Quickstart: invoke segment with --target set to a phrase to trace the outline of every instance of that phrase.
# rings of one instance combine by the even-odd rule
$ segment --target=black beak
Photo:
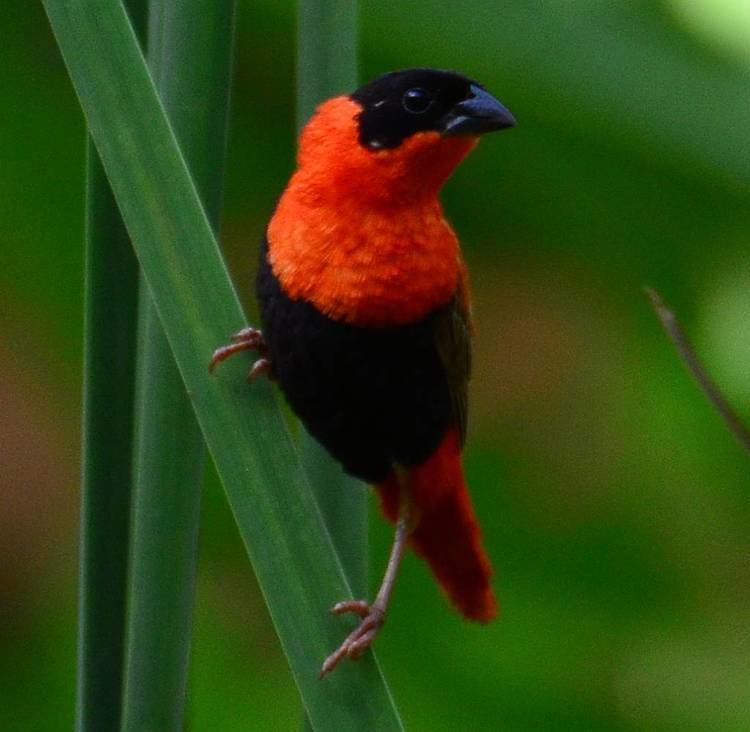
[[[516,126],[516,120],[510,111],[495,98],[479,86],[472,84],[470,88],[472,96],[456,105],[440,122],[442,136],[465,135],[478,135],[488,132],[511,128]]]

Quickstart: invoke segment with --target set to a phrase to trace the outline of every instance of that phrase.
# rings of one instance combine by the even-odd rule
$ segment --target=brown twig
[[[741,421],[715,383],[708,374],[687,337],[674,312],[667,307],[657,291],[646,286],[644,289],[667,335],[674,344],[681,358],[690,371],[709,400],[736,438],[746,451],[750,452],[750,432]]]

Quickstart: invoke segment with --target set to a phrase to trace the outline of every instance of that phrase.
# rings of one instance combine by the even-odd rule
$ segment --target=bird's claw
[[[352,600],[348,601],[342,601],[335,604],[330,610],[331,614],[339,615],[351,612],[356,614],[363,618],[364,618],[370,613],[371,609],[369,603],[361,600]]]
[[[271,371],[271,360],[265,357],[261,357],[255,361],[248,371],[247,378],[248,383],[253,383],[260,375],[267,374]]]
[[[343,658],[347,657],[353,660],[360,658],[376,637],[385,620],[385,613],[381,608],[374,604],[372,606],[363,601],[345,601],[337,603],[330,609],[333,614],[343,614],[349,612],[359,615],[362,619],[358,626],[344,641],[339,648],[327,657],[321,668],[320,675],[321,679],[333,670]]]
[[[232,343],[239,344],[244,344],[246,348],[253,349],[265,352],[265,344],[262,333],[259,329],[247,326],[231,336],[230,339]]]
[[[253,365],[248,374],[247,380],[252,383],[259,375],[271,372],[271,362],[268,356],[268,350],[261,331],[251,327],[246,327],[230,337],[230,344],[218,348],[214,351],[208,367],[211,373],[217,365],[236,353],[247,350],[254,350],[261,356]]]

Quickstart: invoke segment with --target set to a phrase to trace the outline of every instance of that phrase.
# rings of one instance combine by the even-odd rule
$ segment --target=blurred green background
[[[750,714],[750,463],[688,377],[642,296],[643,283],[659,287],[675,307],[712,371],[741,413],[750,421],[750,10],[745,0],[510,0],[477,2],[360,0],[362,79],[393,68],[421,65],[456,68],[480,80],[517,114],[519,129],[486,140],[448,184],[443,198],[472,268],[478,333],[467,470],[495,570],[503,617],[486,628],[467,624],[448,608],[422,564],[408,556],[377,652],[410,730],[749,730]],[[40,5],[0,0],[0,360],[0,730],[69,730],[73,721],[81,357],[84,133],[82,117]],[[193,730],[293,730],[301,720],[297,695],[219,485],[207,475],[189,713]],[[251,279],[263,224],[294,163],[294,5],[276,0],[240,2],[228,180],[222,239],[234,277],[251,313]],[[391,535],[372,502],[371,580],[378,581]]]

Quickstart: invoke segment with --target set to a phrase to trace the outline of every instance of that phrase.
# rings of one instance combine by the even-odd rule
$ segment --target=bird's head
[[[309,183],[311,195],[322,195],[319,185],[338,196],[352,195],[372,202],[379,201],[390,204],[407,203],[416,196],[434,195],[482,134],[515,126],[516,122],[510,111],[476,82],[452,71],[418,68],[389,73],[374,79],[350,95],[337,97],[322,104],[303,131],[300,142],[299,171]]]

